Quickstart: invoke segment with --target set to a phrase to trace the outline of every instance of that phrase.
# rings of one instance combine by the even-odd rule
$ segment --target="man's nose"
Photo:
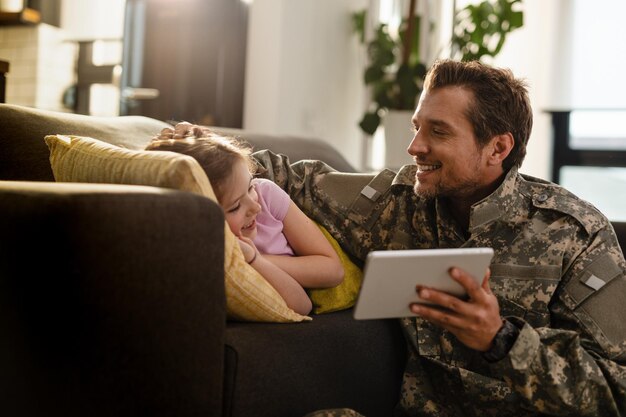
[[[407,151],[410,155],[414,156],[419,154],[423,154],[428,152],[428,147],[426,142],[423,138],[419,130],[414,134],[414,135],[412,140],[408,146]]]

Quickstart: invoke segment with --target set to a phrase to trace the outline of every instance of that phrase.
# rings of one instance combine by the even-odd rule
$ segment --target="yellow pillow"
[[[341,284],[335,287],[322,289],[314,289],[308,290],[309,295],[313,303],[313,312],[319,314],[343,310],[351,307],[355,304],[361,285],[363,277],[362,271],[358,266],[353,263],[337,242],[324,227],[318,224],[318,226],[337,253],[344,269],[344,278]]]
[[[62,182],[81,182],[144,185],[171,188],[200,194],[213,200],[217,201],[206,174],[194,158],[177,153],[160,151],[140,151],[124,149],[93,138],[57,135],[49,135],[44,139],[50,150],[50,160],[55,180]],[[228,317],[235,320],[267,322],[297,322],[312,319],[298,314],[288,307],[283,299],[273,287],[253,268],[246,263],[237,239],[224,221],[225,245],[225,282]]]

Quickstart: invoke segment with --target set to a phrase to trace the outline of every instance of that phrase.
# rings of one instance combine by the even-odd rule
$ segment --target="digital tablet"
[[[451,267],[457,267],[469,272],[480,285],[493,255],[493,248],[456,248],[451,249],[390,250],[370,252],[366,258],[363,281],[353,314],[355,319],[368,319],[395,318],[415,316],[408,307],[412,303],[428,303],[417,296],[416,286],[421,285],[443,291],[462,298],[467,296],[463,287],[451,278],[448,272]]]

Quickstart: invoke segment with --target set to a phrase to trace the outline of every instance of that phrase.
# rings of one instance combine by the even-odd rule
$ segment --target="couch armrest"
[[[221,415],[225,321],[225,301],[223,271],[224,218],[220,207],[210,200],[195,194],[150,187],[119,185],[0,181],[0,366],[3,376],[0,385],[0,408],[2,415],[125,416]]]

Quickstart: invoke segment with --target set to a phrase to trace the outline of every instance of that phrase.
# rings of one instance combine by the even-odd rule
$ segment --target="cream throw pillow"
[[[217,200],[205,173],[196,160],[189,156],[171,152],[157,151],[140,151],[124,149],[93,138],[75,136],[49,135],[44,138],[50,150],[50,160],[55,180],[61,182],[76,182],[145,185],[169,188],[198,193],[215,201]],[[297,322],[312,319],[301,315],[288,308],[284,300],[272,286],[253,268],[246,263],[236,238],[224,221],[225,245],[225,282],[228,317],[236,320],[266,322]]]

